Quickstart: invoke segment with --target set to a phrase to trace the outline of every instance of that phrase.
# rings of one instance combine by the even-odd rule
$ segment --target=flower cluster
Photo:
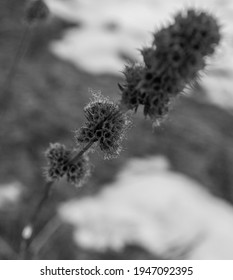
[[[123,86],[119,84],[118,84],[120,89],[122,92],[122,105],[126,106],[127,109],[132,109],[136,111],[140,103],[141,104],[142,103],[144,98],[142,93],[139,88],[137,88],[138,83],[140,82],[143,76],[144,71],[144,67],[140,65],[133,65],[131,66],[126,66],[124,71],[123,73],[125,76],[126,84]]]
[[[68,182],[73,184],[78,187],[83,185],[90,174],[90,170],[89,159],[87,155],[85,154],[81,156],[74,162],[70,161],[76,151],[77,150],[70,150],[66,148],[66,146],[59,143],[53,143],[55,144],[50,144],[50,146],[45,153],[45,155],[48,161],[48,165],[45,169],[45,174],[47,181],[52,182],[61,178],[65,175]]]
[[[162,29],[154,34],[153,42],[151,46],[140,50],[144,60],[144,65],[133,64],[124,68],[125,82],[123,85],[119,84],[121,95],[121,103],[117,104],[104,97],[99,93],[94,93],[92,98],[88,105],[84,108],[84,113],[86,120],[85,124],[79,129],[75,131],[75,140],[81,152],[77,159],[73,155],[78,150],[69,150],[63,145],[57,143],[51,144],[49,149],[45,152],[48,160],[48,166],[46,170],[46,176],[49,181],[57,180],[65,175],[68,181],[76,185],[81,185],[90,172],[89,161],[84,152],[91,148],[98,147],[103,153],[105,158],[111,158],[117,156],[122,148],[122,140],[125,138],[126,132],[131,125],[131,121],[126,111],[131,110],[137,111],[137,109],[140,105],[144,105],[144,115],[149,116],[156,125],[162,121],[168,113],[172,103],[173,99],[183,92],[186,87],[197,80],[199,71],[204,68],[206,56],[212,54],[221,37],[218,24],[215,18],[207,13],[191,9],[186,12],[177,14],[175,17],[174,23]],[[29,14],[35,15],[36,5],[30,12]],[[33,4],[38,3],[44,1],[36,0]]]
[[[121,103],[129,109],[136,109],[140,105],[144,105],[144,114],[149,116],[154,122],[160,122],[167,113],[173,99],[178,95],[183,92],[184,89],[198,78],[198,72],[205,67],[205,56],[213,54],[216,45],[220,42],[220,35],[219,26],[215,18],[207,13],[191,9],[184,13],[180,13],[176,15],[173,24],[155,33],[152,46],[145,48],[141,51],[144,61],[144,66],[127,66],[124,71],[126,77],[125,84],[120,85],[122,96]]]
[[[131,122],[127,114],[121,111],[119,106],[113,102],[99,94],[93,94],[93,98],[89,104],[84,108],[84,113],[87,121],[83,127],[75,132],[75,137],[78,145],[83,144],[94,143],[99,146],[100,150],[104,153],[104,158],[110,158],[114,157],[118,155],[122,148],[121,143],[125,136],[125,134],[131,123]]]
[[[33,0],[28,3],[28,4],[25,11],[25,19],[29,24],[33,23],[37,21],[41,21],[46,20],[49,14],[49,10],[47,6],[43,0]]]

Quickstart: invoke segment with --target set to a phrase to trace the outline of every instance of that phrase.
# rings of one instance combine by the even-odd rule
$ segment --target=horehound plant
[[[191,86],[199,78],[199,71],[204,69],[206,62],[206,57],[213,54],[216,46],[220,43],[220,27],[215,17],[204,11],[190,9],[176,15],[172,24],[153,33],[153,40],[151,45],[140,50],[145,63],[127,65],[124,70],[125,80],[123,84],[119,84],[121,99],[117,102],[113,102],[99,93],[93,95],[89,103],[84,109],[86,121],[81,128],[75,130],[74,134],[76,142],[75,148],[68,148],[60,143],[50,144],[45,153],[48,163],[44,169],[44,173],[46,182],[43,195],[34,210],[22,232],[20,251],[20,258],[30,258],[30,245],[35,237],[34,228],[41,210],[48,199],[51,190],[55,183],[62,178],[77,187],[82,187],[90,175],[89,152],[98,149],[102,152],[105,159],[118,156],[122,148],[122,142],[132,123],[131,118],[132,112],[136,112],[140,105],[144,106],[144,115],[152,121],[153,127],[158,126],[167,116],[175,98],[181,95],[187,87]],[[25,12],[25,18],[29,26],[47,18],[49,11],[43,0],[34,0],[29,2]],[[19,59],[19,53],[16,58],[5,84],[9,87]]]

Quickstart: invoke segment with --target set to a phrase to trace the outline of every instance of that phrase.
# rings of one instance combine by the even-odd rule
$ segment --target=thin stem
[[[25,227],[23,229],[21,236],[20,252],[20,256],[23,260],[26,256],[26,254],[29,246],[32,240],[34,233],[34,228],[37,221],[37,219],[45,203],[49,197],[50,193],[52,188],[53,182],[47,182],[45,186],[45,190],[42,196],[33,213],[29,221]]]
[[[1,249],[4,253],[5,252],[6,255],[12,259],[17,259],[17,254],[15,250],[11,246],[1,235],[0,237],[0,243]]]
[[[33,252],[33,259],[37,259],[41,251],[46,245],[47,243],[54,234],[61,228],[62,224],[62,221],[57,215],[51,219],[44,227],[35,237],[31,243],[30,247]]]
[[[45,191],[38,204],[31,218],[31,223],[29,224],[35,224],[35,223],[40,212],[43,206],[47,200],[51,192],[52,187],[53,183],[54,182],[47,182],[45,186]]]
[[[75,163],[90,147],[91,149],[91,147],[94,143],[94,141],[90,141],[84,148],[75,155],[67,162],[67,166],[69,164]]]
[[[39,215],[49,197],[54,181],[49,181],[51,182],[47,182],[45,186],[45,190],[34,211],[29,221],[25,227],[24,227],[21,235],[20,254],[19,252],[20,258],[20,259],[24,259],[27,258],[27,255],[29,247],[33,239],[34,235],[34,229]],[[69,160],[66,164],[67,165],[73,163],[74,163],[92,146],[94,142],[92,141],[85,146],[84,146],[82,150]]]
[[[11,85],[12,81],[14,78],[17,71],[17,67],[20,61],[24,54],[24,49],[26,46],[26,40],[30,30],[30,26],[28,25],[27,25],[24,30],[21,36],[21,38],[16,52],[10,67],[4,83],[3,86],[2,91],[2,95],[1,100],[2,98],[2,105],[3,103],[5,108],[7,107],[5,102],[8,102],[9,103],[12,98],[13,94],[13,91],[11,91]]]

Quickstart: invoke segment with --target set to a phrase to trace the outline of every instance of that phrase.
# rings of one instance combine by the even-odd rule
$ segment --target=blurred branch
[[[10,259],[18,259],[18,256],[15,250],[11,247],[7,241],[3,239],[4,238],[0,236],[0,243],[1,253],[6,253],[9,257],[10,255]]]
[[[35,259],[40,253],[40,252],[43,248],[48,242],[49,240],[58,229],[59,231],[59,229],[62,224],[61,220],[56,216],[50,220],[36,237],[35,237],[30,246],[30,247]]]
[[[30,26],[28,25],[26,25],[23,32],[22,33],[20,41],[14,57],[3,85],[2,92],[1,100],[1,104],[3,104],[5,109],[6,110],[13,96],[13,92],[11,89],[12,80],[13,80],[15,76],[17,71],[17,67],[19,64],[20,60],[23,56],[26,49],[27,44],[27,40],[29,36],[30,32]],[[3,109],[2,107],[1,110]]]
[[[21,236],[20,253],[20,258],[23,259],[27,258],[29,246],[33,239],[34,235],[34,229],[37,222],[37,220],[42,209],[48,199],[51,192],[52,186],[54,185],[54,181],[48,181],[45,186],[45,190],[40,200],[27,224],[23,229]],[[91,141],[85,146],[67,162],[66,165],[77,162],[80,158],[94,143],[94,141]]]
[[[42,196],[33,213],[28,223],[23,229],[21,236],[20,253],[20,258],[25,259],[27,251],[33,237],[34,229],[36,223],[39,215],[45,203],[49,197],[52,188],[53,182],[47,182],[45,186],[45,190]]]

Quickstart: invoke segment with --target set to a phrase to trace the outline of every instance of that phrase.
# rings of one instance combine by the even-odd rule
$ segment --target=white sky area
[[[137,50],[149,44],[152,37],[150,33],[172,21],[172,16],[177,12],[189,7],[201,8],[214,14],[219,20],[223,27],[222,30],[223,38],[221,46],[217,51],[216,55],[208,61],[210,73],[202,79],[203,84],[210,96],[212,101],[219,105],[226,107],[232,107],[233,103],[233,96],[232,92],[233,80],[233,1],[227,0],[129,0],[47,0],[53,14],[62,18],[82,23],[82,28],[71,28],[65,32],[62,40],[51,43],[52,52],[82,69],[93,74],[101,74],[110,73],[116,75],[120,75],[125,63],[119,53],[125,54],[133,59],[140,61],[141,57]],[[113,24],[118,28],[113,32],[107,31],[106,25]]]
[[[233,208],[225,202],[211,195],[199,184],[187,177],[170,171],[168,161],[162,157],[153,157],[144,159],[133,159],[123,168],[115,182],[105,187],[96,197],[88,197],[68,202],[60,206],[59,213],[63,220],[74,226],[74,239],[76,243],[85,248],[91,248],[101,252],[110,249],[121,251],[126,245],[137,244],[146,250],[156,255],[161,255],[167,257],[176,258],[179,252],[190,247],[189,253],[186,257],[190,259],[233,259]]]

